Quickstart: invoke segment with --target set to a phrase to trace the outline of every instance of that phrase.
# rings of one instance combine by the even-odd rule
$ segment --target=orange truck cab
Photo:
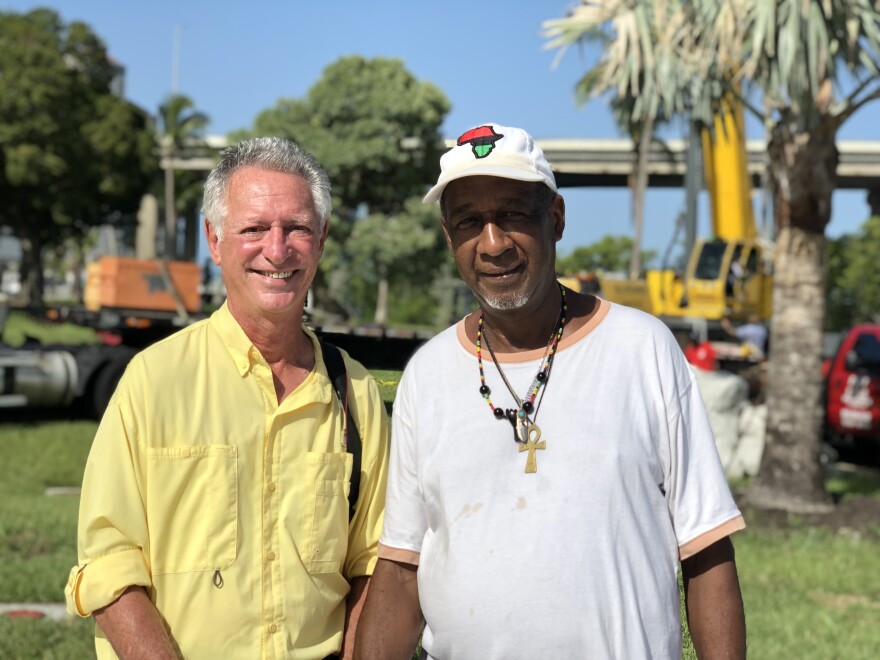
[[[880,459],[880,324],[862,324],[853,327],[844,336],[837,351],[824,367],[826,372],[826,429],[830,444],[841,447],[864,445],[870,450],[873,459]]]

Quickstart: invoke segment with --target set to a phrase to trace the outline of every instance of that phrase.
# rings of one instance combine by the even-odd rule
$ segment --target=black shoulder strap
[[[353,456],[349,498],[349,521],[353,519],[355,508],[359,495],[362,450],[361,439],[348,402],[348,380],[344,360],[338,348],[334,345],[320,340],[324,360],[330,379],[337,396],[343,407],[345,414],[345,431],[347,451]]]

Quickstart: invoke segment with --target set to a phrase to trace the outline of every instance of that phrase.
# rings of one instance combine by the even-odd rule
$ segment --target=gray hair
[[[233,175],[242,168],[252,167],[299,176],[308,183],[316,212],[320,219],[322,231],[326,224],[332,208],[329,178],[314,156],[290,140],[276,137],[262,137],[243,140],[236,145],[229,147],[222,152],[221,160],[209,174],[204,187],[203,212],[214,228],[220,241],[223,236],[223,227],[228,212],[227,201],[229,183]]]

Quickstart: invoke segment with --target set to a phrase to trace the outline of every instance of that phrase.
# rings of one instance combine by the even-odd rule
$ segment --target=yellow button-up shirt
[[[147,349],[132,360],[98,429],[85,470],[79,517],[78,564],[71,572],[66,592],[69,611],[84,616],[114,601],[130,584],[146,587],[185,658],[321,658],[340,650],[349,579],[372,574],[382,522],[387,462],[387,418],[377,387],[366,370],[346,356],[351,406],[363,443],[359,502],[352,522],[348,517],[348,492],[353,459],[344,446],[342,409],[320,358],[306,380],[279,405],[270,368],[225,306],[212,316]],[[115,658],[109,642],[96,628],[98,658]],[[318,357],[321,353],[314,335],[309,333]]]

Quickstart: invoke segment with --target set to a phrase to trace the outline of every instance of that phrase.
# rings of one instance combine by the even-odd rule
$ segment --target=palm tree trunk
[[[650,148],[653,138],[653,119],[648,118],[642,126],[641,134],[639,138],[638,155],[633,192],[633,218],[634,234],[630,265],[630,279],[637,279],[641,271],[641,248],[644,223],[644,205],[648,182],[648,164]]]
[[[749,501],[756,505],[803,513],[830,509],[831,500],[824,488],[824,475],[820,460],[823,413],[822,399],[821,354],[825,307],[825,228],[830,217],[838,154],[834,142],[834,129],[814,130],[809,133],[791,134],[782,124],[776,130],[769,146],[774,191],[776,223],[778,230],[774,255],[773,315],[770,339],[767,390],[768,412],[766,442],[759,473],[748,494]]]
[[[171,149],[166,150],[165,187],[165,248],[164,257],[168,260],[172,260],[176,259],[177,234],[177,221],[178,217],[176,208],[175,197],[175,190],[174,171],[172,164],[174,155]]]
[[[787,227],[781,230],[776,242],[774,260],[773,316],[770,340],[770,355],[767,378],[767,428],[765,448],[758,476],[749,493],[749,500],[754,504],[804,513],[827,508],[831,501],[824,488],[824,476],[820,460],[822,424],[823,420],[821,366],[822,334],[824,315],[824,260],[825,238],[823,234]]]

